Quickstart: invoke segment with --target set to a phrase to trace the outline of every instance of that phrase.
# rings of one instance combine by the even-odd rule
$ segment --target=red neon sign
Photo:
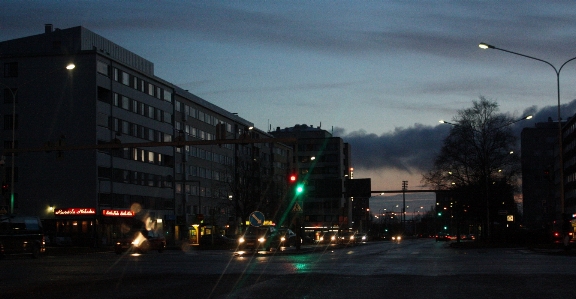
[[[114,217],[134,217],[136,213],[130,210],[102,210],[102,214],[103,216]]]
[[[97,211],[93,208],[68,208],[64,209],[60,208],[61,209],[56,209],[54,210],[54,214],[58,216],[75,215],[95,215]]]

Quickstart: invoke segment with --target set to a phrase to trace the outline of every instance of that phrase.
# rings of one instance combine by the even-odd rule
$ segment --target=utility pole
[[[406,210],[405,212],[406,205],[405,202],[405,195],[408,185],[408,181],[402,181],[402,188],[403,198],[402,215],[402,219],[401,217],[402,222],[402,226],[405,231]]]

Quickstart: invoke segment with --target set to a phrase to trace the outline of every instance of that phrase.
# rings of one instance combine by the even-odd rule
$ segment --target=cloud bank
[[[435,158],[442,146],[444,138],[448,135],[451,127],[449,125],[441,124],[434,126],[427,126],[417,123],[407,128],[397,128],[393,131],[379,135],[369,134],[362,130],[347,133],[341,128],[335,128],[334,135],[342,138],[352,146],[352,159],[354,167],[367,170],[382,169],[387,169],[395,171],[403,171],[413,175],[415,171],[424,172],[432,167]],[[522,129],[526,127],[532,127],[539,122],[557,121],[558,117],[557,106],[548,106],[541,108],[533,106],[524,110],[523,115],[513,117],[518,118],[528,115],[533,115],[532,119],[512,124],[512,131],[517,135],[519,140]],[[569,115],[573,117],[576,112],[576,99],[561,106],[562,115]]]

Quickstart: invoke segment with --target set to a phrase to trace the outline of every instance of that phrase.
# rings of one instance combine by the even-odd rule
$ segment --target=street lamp
[[[564,188],[564,179],[563,150],[562,129],[561,118],[560,95],[560,73],[563,67],[569,62],[576,59],[576,56],[566,61],[557,69],[554,65],[547,61],[538,58],[515,52],[495,47],[495,46],[484,43],[480,43],[479,46],[482,49],[493,49],[498,50],[520,56],[543,62],[547,64],[553,68],[556,74],[557,88],[557,103],[558,125],[558,135],[559,157],[559,165],[560,187],[559,185],[560,198],[561,214],[564,214],[564,203],[565,199]]]
[[[18,85],[15,91],[12,87],[0,82],[1,85],[5,86],[7,90],[11,93],[13,106],[12,109],[12,125],[11,160],[11,171],[10,194],[10,213],[13,214],[14,212],[14,202],[15,198],[14,194],[15,170],[15,143],[16,109],[16,100],[18,92],[22,86],[28,85],[28,84],[37,80],[45,77],[62,69],[59,67],[42,75],[31,80]],[[65,66],[65,68],[70,71],[75,68],[75,64],[71,63]],[[4,177],[4,173],[1,175]]]

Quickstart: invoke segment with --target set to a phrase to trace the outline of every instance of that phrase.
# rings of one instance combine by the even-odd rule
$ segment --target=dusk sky
[[[430,167],[451,126],[437,122],[441,119],[450,121],[459,110],[468,108],[481,96],[497,101],[502,111],[515,118],[534,113],[534,119],[515,124],[515,132],[551,117],[557,122],[556,74],[552,67],[542,62],[496,50],[482,50],[477,46],[481,42],[548,61],[557,68],[576,55],[576,1],[492,1],[316,1],[3,1],[0,13],[0,41],[44,33],[44,24],[51,23],[56,29],[83,26],[154,63],[157,76],[252,122],[262,130],[290,127],[299,124],[320,126],[352,145],[355,178],[372,178],[372,190],[399,190],[403,180],[409,181],[409,189],[421,188],[421,173]],[[567,64],[560,72],[562,119],[575,115],[576,60]],[[424,194],[410,194],[408,212],[419,206],[431,207],[432,203]],[[378,196],[371,203],[373,211],[393,204],[393,198]]]

